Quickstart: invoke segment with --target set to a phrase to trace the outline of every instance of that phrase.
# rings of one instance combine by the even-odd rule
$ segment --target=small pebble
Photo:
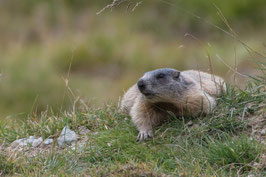
[[[64,127],[58,139],[57,138],[58,145],[62,148],[63,148],[67,145],[70,145],[74,143],[77,139],[78,138],[76,133],[73,131],[67,126],[65,127]]]
[[[193,122],[191,120],[186,124],[189,126],[193,125]]]
[[[45,139],[43,143],[46,145],[50,145],[49,144],[53,143],[53,139],[52,138],[48,138],[46,139]]]
[[[255,175],[254,174],[250,174],[246,177],[255,177]]]
[[[43,142],[43,138],[41,137],[37,139],[35,139],[33,140],[32,145],[33,147],[37,147],[38,146]]]
[[[34,147],[36,147],[40,145],[42,143],[43,139],[42,137],[38,138],[34,137],[35,136],[31,136],[28,138],[24,138],[16,140],[15,141],[11,143],[11,147],[13,148],[26,146],[30,145]]]
[[[253,164],[254,167],[258,167],[259,165],[259,163],[255,162]]]
[[[260,133],[262,134],[260,135],[265,135],[266,133],[266,129],[263,129]]]

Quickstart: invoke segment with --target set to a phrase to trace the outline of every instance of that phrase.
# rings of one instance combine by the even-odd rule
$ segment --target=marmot
[[[137,83],[130,88],[124,95],[121,101],[121,110],[130,114],[133,122],[139,131],[136,141],[141,141],[153,136],[152,128],[157,125],[162,121],[166,119],[169,114],[169,111],[173,113],[177,116],[186,116],[191,115],[195,116],[202,113],[205,114],[211,113],[216,105],[216,97],[220,96],[222,92],[224,92],[226,87],[223,78],[200,71],[192,70],[183,71],[181,72],[177,70],[169,68],[164,68],[151,71],[144,74]]]

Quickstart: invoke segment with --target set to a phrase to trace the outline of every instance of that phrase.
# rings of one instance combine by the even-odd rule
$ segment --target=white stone
[[[11,147],[16,148],[14,147],[22,146],[26,146],[24,145],[25,143],[26,138],[22,138],[24,139],[19,139],[14,141],[14,142],[11,143]]]
[[[34,136],[30,136],[28,139],[27,138],[25,144],[26,142],[25,146],[26,145],[30,144],[31,145],[35,142],[36,138]]]
[[[193,125],[193,122],[191,120],[186,124],[189,126]]]
[[[63,148],[67,145],[70,145],[74,143],[77,139],[78,138],[75,132],[71,130],[67,125],[66,127],[64,127],[58,139],[57,138],[58,145],[62,148]]]
[[[49,144],[53,143],[53,139],[52,138],[48,138],[46,139],[45,139],[43,143],[46,145],[50,145]]]
[[[16,140],[15,141],[11,143],[11,147],[15,148],[19,146],[20,147],[31,145],[30,146],[36,147],[40,145],[42,143],[43,139],[42,137],[38,138],[34,137],[35,136],[31,136],[28,138],[24,138]]]
[[[266,129],[264,129],[261,131],[261,135],[265,135],[266,133]]]
[[[255,177],[255,175],[253,174],[248,174],[248,176],[246,177]]]
[[[259,163],[255,162],[253,164],[254,167],[258,167],[259,165]]]
[[[32,146],[35,147],[39,146],[43,141],[43,138],[41,137],[37,139],[34,139],[32,142]]]

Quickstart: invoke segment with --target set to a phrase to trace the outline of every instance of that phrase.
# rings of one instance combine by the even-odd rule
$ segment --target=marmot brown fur
[[[186,116],[191,115],[195,116],[202,113],[205,114],[211,113],[216,105],[216,97],[220,96],[223,91],[225,91],[225,87],[224,80],[217,76],[206,73],[201,71],[191,70],[181,72],[177,70],[168,68],[163,69],[159,69],[145,73],[143,77],[124,94],[121,103],[121,110],[130,114],[133,122],[139,131],[137,141],[141,141],[153,136],[152,128],[167,118],[169,111],[173,113],[177,116]]]

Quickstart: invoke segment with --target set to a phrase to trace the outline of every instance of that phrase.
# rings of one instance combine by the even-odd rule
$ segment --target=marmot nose
[[[143,80],[142,79],[138,81],[137,84],[138,87],[140,91],[143,91],[145,88],[145,84]]]

